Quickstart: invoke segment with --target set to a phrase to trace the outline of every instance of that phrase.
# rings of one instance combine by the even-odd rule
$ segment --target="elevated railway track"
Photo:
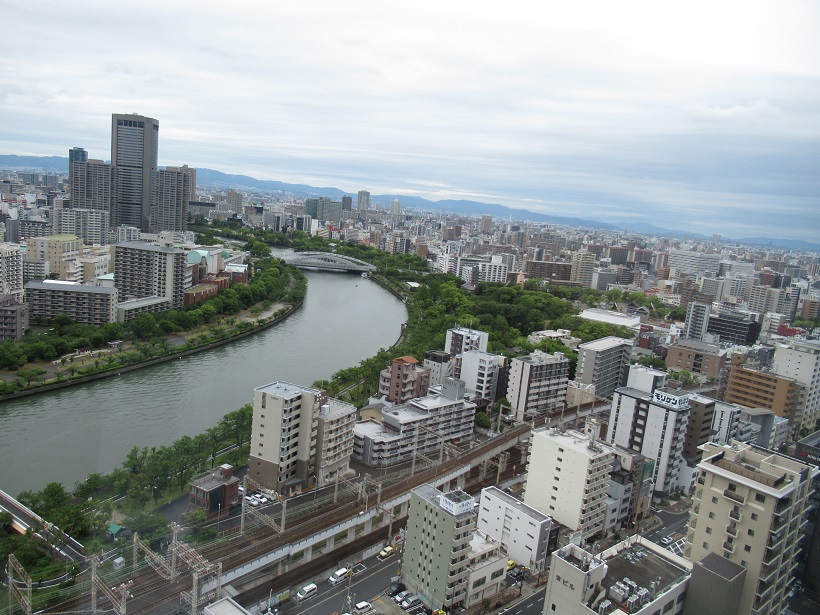
[[[201,556],[213,564],[221,563],[223,573],[247,566],[270,552],[307,539],[337,526],[342,522],[354,520],[367,511],[368,503],[361,503],[354,495],[348,501],[338,502],[328,509],[300,513],[287,520],[287,531],[277,532],[266,526],[261,526],[223,542],[200,549]],[[381,502],[389,502],[407,495],[413,488],[426,483],[450,482],[449,477],[457,474],[464,475],[465,482],[471,471],[478,468],[488,460],[511,448],[529,436],[532,424],[521,424],[508,429],[503,433],[478,444],[457,456],[383,486],[379,498]],[[147,566],[131,577],[129,586],[130,596],[127,605],[127,613],[136,614],[163,612],[162,606],[174,603],[178,606],[181,594],[192,586],[192,575],[190,571],[179,574],[174,582],[167,581]],[[83,613],[90,611],[90,596],[84,594],[44,609],[42,613]],[[296,571],[285,559],[275,586],[286,587],[305,575],[305,571]],[[369,540],[376,542],[387,537],[387,528],[382,526],[367,534]],[[340,545],[333,552],[349,548],[349,542]],[[393,524],[396,529],[403,523],[401,518]],[[362,535],[357,541],[359,550],[364,539]],[[543,419],[533,424],[544,424]]]

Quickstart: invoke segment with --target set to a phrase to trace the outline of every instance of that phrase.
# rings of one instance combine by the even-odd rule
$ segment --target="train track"
[[[223,572],[234,569],[254,560],[273,550],[316,534],[358,514],[366,507],[354,500],[335,504],[326,511],[321,510],[288,519],[286,532],[277,532],[266,526],[259,527],[250,532],[229,541],[203,548],[199,553],[211,563],[221,563]],[[531,425],[525,424],[509,428],[503,433],[475,446],[462,454],[384,487],[381,491],[381,500],[386,501],[398,497],[419,486],[466,465],[472,465],[489,451],[517,439],[530,431]],[[167,580],[151,569],[145,569],[133,577],[130,591],[133,596],[128,602],[128,613],[134,615],[154,612],[161,606],[179,598],[182,591],[190,591],[192,584],[192,575],[190,571],[179,574],[173,582]],[[78,596],[42,611],[51,614],[76,613],[89,610],[89,596]]]

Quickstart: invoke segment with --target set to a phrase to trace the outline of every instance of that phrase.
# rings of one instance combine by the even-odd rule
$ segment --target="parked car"
[[[401,609],[408,610],[422,603],[419,597],[411,594],[411,595],[407,597],[402,601],[401,605]]]
[[[384,559],[394,554],[396,549],[392,546],[388,546],[386,547],[380,551],[377,557],[380,559]]]
[[[252,496],[245,496],[245,500],[252,506],[255,507],[259,506],[259,502]]]
[[[385,592],[387,596],[391,597],[395,597],[400,593],[406,590],[405,584],[399,581],[397,581],[390,586]]]
[[[254,496],[257,501],[261,504],[267,504],[271,501],[268,498],[263,495],[259,494],[258,494]]]
[[[401,604],[404,600],[407,597],[412,595],[412,592],[408,590],[403,590],[394,596],[394,600],[395,600],[397,604]]]

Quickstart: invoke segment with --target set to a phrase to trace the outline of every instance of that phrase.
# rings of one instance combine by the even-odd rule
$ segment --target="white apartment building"
[[[5,243],[0,245],[0,294],[5,295],[11,295],[17,303],[22,303],[24,295],[23,274],[23,253],[19,245]]]
[[[673,275],[684,274],[692,275],[719,271],[721,258],[720,254],[712,254],[682,250],[670,250],[668,260],[668,265],[673,271]]]
[[[569,361],[563,353],[558,352],[551,354],[535,351],[529,355],[512,358],[506,396],[511,406],[516,420],[521,421],[538,416],[542,416],[565,407],[569,368]]]
[[[525,503],[570,529],[580,531],[584,538],[596,535],[604,529],[607,494],[614,452],[606,443],[597,442],[586,435],[574,430],[562,431],[552,428],[535,429],[530,440],[530,455],[528,475],[524,498]]]
[[[636,451],[655,461],[654,480],[656,494],[667,494],[689,488],[689,477],[685,472],[685,460],[683,454],[684,443],[690,412],[688,395],[678,391],[665,389],[657,385],[665,380],[656,377],[663,374],[654,370],[631,369],[627,386],[616,389],[613,397],[607,435],[608,442]]]
[[[477,529],[503,545],[508,557],[517,563],[528,566],[534,570],[543,570],[546,558],[557,545],[558,524],[553,522],[552,518],[531,506],[493,486],[482,489],[478,506]]]
[[[717,444],[727,444],[737,438],[741,413],[745,408],[741,406],[720,401],[715,402],[712,426],[713,435],[710,439]]]
[[[506,283],[509,268],[502,255],[492,255],[490,262],[482,262],[478,264],[479,272],[479,282],[493,282]]]
[[[772,371],[779,375],[793,379],[803,386],[795,415],[795,423],[800,416],[800,428],[807,428],[814,432],[815,423],[820,417],[820,340],[803,340],[795,339],[788,342],[776,345],[772,367]]]
[[[633,341],[613,336],[603,338],[578,345],[578,358],[575,381],[585,384],[591,384],[595,386],[596,395],[600,397],[610,397],[616,388],[625,384],[630,355],[633,347]]]
[[[490,599],[503,589],[506,574],[507,556],[504,552],[501,543],[480,531],[474,531],[470,542],[470,546],[467,583],[468,593],[465,607],[469,608],[482,603],[484,599]]]
[[[449,353],[452,357],[470,350],[477,350],[483,352],[487,352],[487,347],[489,335],[487,332],[480,331],[464,327],[455,327],[447,330],[445,341],[445,351]]]
[[[349,463],[352,453],[354,441],[353,430],[357,416],[357,410],[354,405],[331,398],[327,403],[320,406],[317,422],[317,441],[315,473],[317,486],[325,485],[333,482],[338,476],[345,477],[350,471]]]
[[[475,350],[471,350],[456,356],[454,377],[465,382],[466,394],[472,399],[484,399],[495,400],[499,377],[505,361],[505,357]]]
[[[451,361],[451,357],[448,351],[431,350],[426,352],[423,362],[423,368],[429,371],[429,382],[430,386],[441,385],[449,377],[453,377],[454,373],[455,363]]]
[[[354,444],[353,455],[356,460],[375,467],[389,466],[411,459],[415,451],[422,454],[439,453],[442,449],[442,441],[446,442],[468,438],[473,432],[476,405],[464,399],[464,382],[449,377],[439,391],[426,396],[414,399],[404,404],[384,409],[381,415],[381,422],[372,419],[357,422],[354,427]]]
[[[747,569],[738,615],[752,615],[783,612],[790,592],[789,583],[796,569],[800,527],[806,522],[806,507],[813,480],[820,472],[816,466],[758,447],[742,444],[729,446],[706,443],[698,471],[685,552],[686,557],[696,563],[712,552]]]
[[[328,399],[322,391],[285,382],[277,381],[254,390],[251,447],[248,475],[268,488],[284,494],[293,494],[312,484],[317,476],[326,481],[347,470],[347,464],[353,448],[352,432],[356,410],[353,405],[333,399]],[[324,439],[319,441],[320,432]]]

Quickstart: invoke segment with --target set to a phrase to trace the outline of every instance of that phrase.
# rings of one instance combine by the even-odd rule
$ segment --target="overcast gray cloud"
[[[476,199],[543,212],[605,220],[621,225],[643,220],[661,226],[734,236],[763,235],[817,240],[820,227],[820,117],[820,10],[814,1],[642,2],[416,2],[405,5],[382,1],[131,1],[30,2],[6,0],[0,71],[0,153],[63,155],[70,146],[84,146],[92,157],[109,158],[110,113],[135,112],[160,119],[160,164],[187,164],[282,181],[442,198]]]

